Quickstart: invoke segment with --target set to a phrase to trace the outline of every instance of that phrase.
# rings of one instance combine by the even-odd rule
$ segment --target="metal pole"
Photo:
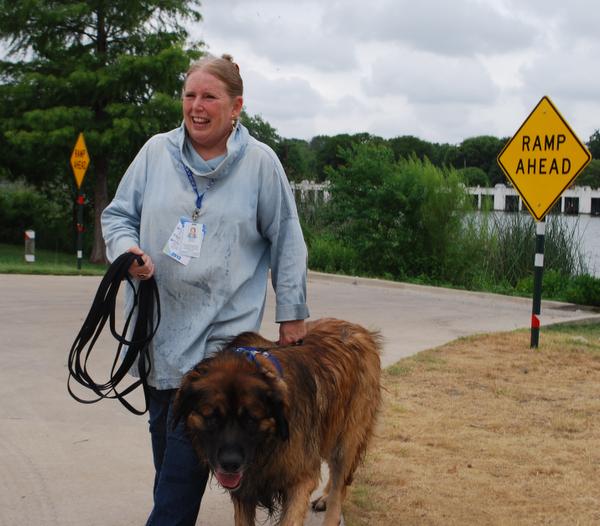
[[[83,247],[83,213],[84,197],[80,189],[78,189],[77,204],[77,267],[79,271],[82,267]]]
[[[542,289],[544,254],[545,228],[546,226],[545,217],[542,220],[536,223],[536,248],[535,259],[533,301],[531,325],[531,341],[530,348],[538,348],[539,341],[541,305]]]

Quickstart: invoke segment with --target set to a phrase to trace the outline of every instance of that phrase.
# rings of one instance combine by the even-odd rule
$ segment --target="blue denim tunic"
[[[179,387],[182,376],[200,361],[241,331],[258,331],[264,311],[269,271],[276,296],[276,322],[305,319],[309,314],[306,302],[306,266],[307,254],[292,193],[283,169],[274,152],[266,145],[252,138],[239,123],[227,141],[227,154],[214,169],[200,158],[190,145],[183,125],[175,130],[154,136],[143,146],[123,177],[113,200],[102,214],[102,228],[107,247],[107,256],[111,261],[136,244],[151,256],[155,266],[155,277],[160,291],[162,320],[152,343],[150,385],[161,390]],[[185,266],[165,254],[163,250],[180,217],[191,217],[195,209],[196,195],[182,164],[191,170],[199,193],[205,192],[198,221],[207,227],[200,254]],[[132,294],[127,293],[125,309],[130,309]]]

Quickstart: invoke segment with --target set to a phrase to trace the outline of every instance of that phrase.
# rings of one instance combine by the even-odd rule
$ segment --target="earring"
[[[235,129],[236,123],[237,123],[237,119],[235,115],[232,115],[231,120],[232,118],[231,122],[232,126],[232,130]]]

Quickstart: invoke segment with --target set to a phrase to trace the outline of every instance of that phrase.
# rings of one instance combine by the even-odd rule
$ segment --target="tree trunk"
[[[103,154],[94,161],[95,167],[94,206],[94,235],[93,246],[90,258],[90,262],[95,263],[107,263],[104,240],[102,235],[101,224],[101,215],[103,210],[109,204],[108,193],[108,160]]]
[[[94,238],[92,252],[90,258],[91,263],[107,263],[105,245],[101,228],[101,214],[108,204],[108,160],[105,153],[100,153],[95,160],[94,215]],[[107,38],[105,24],[105,17],[102,4],[96,11],[97,22],[96,33],[96,53],[100,58],[102,63],[104,63],[107,49]],[[94,108],[97,124],[103,123],[106,118],[105,110],[106,102],[102,97],[94,103]]]

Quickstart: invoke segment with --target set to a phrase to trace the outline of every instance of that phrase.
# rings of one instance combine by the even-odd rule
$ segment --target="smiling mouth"
[[[191,119],[193,124],[198,125],[204,125],[209,123],[210,121],[209,119],[201,117],[196,117],[192,116]]]

